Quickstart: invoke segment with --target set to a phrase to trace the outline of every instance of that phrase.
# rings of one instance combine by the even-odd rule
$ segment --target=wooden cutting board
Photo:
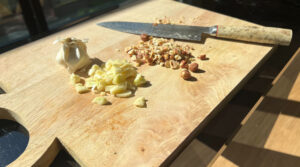
[[[155,17],[162,18],[166,16],[175,20],[183,16],[185,24],[207,26],[219,24],[228,25],[252,25],[247,22],[173,1],[148,1],[138,3],[129,7],[125,7],[39,40],[0,55],[0,86],[8,93],[0,96],[0,118],[14,119],[26,127],[29,132],[30,138],[27,148],[21,156],[9,166],[45,166],[52,162],[59,149],[60,143],[81,166],[159,166],[173,153],[181,150],[178,146],[193,137],[200,129],[207,117],[215,112],[242,84],[267,57],[273,47],[212,38],[207,38],[205,43],[187,43],[196,49],[194,53],[195,56],[205,53],[209,57],[209,61],[197,61],[204,73],[193,74],[198,80],[194,82],[188,82],[179,77],[181,71],[168,69],[157,66],[142,66],[139,70],[151,83],[151,87],[139,88],[134,97],[130,98],[120,98],[108,97],[113,104],[105,107],[90,103],[96,95],[89,93],[80,95],[75,92],[69,81],[69,73],[55,62],[55,56],[60,46],[51,44],[58,37],[62,38],[72,36],[78,38],[89,38],[87,46],[90,57],[105,61],[110,58],[128,58],[123,51],[125,47],[137,43],[140,37],[99,27],[95,24],[102,21],[129,21],[152,22]],[[132,106],[134,99],[143,95],[148,101],[147,108],[143,109]],[[115,50],[120,48],[121,52]]]

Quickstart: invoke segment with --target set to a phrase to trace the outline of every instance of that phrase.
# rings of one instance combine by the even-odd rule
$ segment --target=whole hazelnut
[[[191,63],[189,66],[189,70],[193,72],[196,72],[198,69],[198,64],[196,63]]]
[[[146,42],[147,41],[149,40],[149,36],[146,34],[141,34],[141,36],[140,36],[142,41]]]
[[[187,70],[183,70],[181,73],[181,77],[185,80],[187,80],[191,78],[191,75],[189,71]]]

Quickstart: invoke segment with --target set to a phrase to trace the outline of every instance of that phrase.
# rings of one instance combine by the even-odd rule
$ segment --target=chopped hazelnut
[[[199,59],[204,60],[208,59],[206,58],[206,54],[202,54],[204,55],[200,55],[199,58]]]
[[[164,57],[165,60],[169,60],[169,54],[165,54]]]
[[[146,60],[149,65],[152,65],[153,63],[153,59],[151,58],[149,58]]]
[[[173,60],[171,60],[170,63],[170,67],[173,69],[178,69],[179,67],[179,63],[177,61]]]
[[[143,57],[143,55],[142,54],[138,54],[136,57],[136,59],[142,59]]]
[[[186,68],[187,70],[188,66],[187,61],[186,60],[182,60],[180,63],[180,67],[182,68]]]
[[[170,61],[166,61],[165,64],[166,67],[169,68],[170,68]]]
[[[178,61],[182,59],[181,56],[177,55],[176,54],[174,58],[176,58],[174,59]]]
[[[171,60],[174,60],[175,58],[174,54],[173,56],[172,54],[170,57]]]

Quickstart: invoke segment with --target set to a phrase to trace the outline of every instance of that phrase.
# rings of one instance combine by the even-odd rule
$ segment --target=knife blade
[[[196,41],[202,41],[202,34],[207,34],[213,36],[230,39],[237,40],[270,44],[289,45],[292,37],[292,30],[288,29],[278,28],[273,27],[243,26],[226,26],[218,25],[209,27],[191,26],[184,25],[158,24],[147,23],[131,22],[126,22],[116,21],[114,22],[104,22],[98,23],[98,25],[107,28],[123,32],[135,34],[145,34],[156,37],[170,38],[183,40]]]
[[[202,33],[212,34],[216,33],[216,27],[207,27],[189,26],[177,25],[163,24],[159,24],[155,25],[151,23],[126,22],[101,22],[103,23],[98,23],[98,25],[111,29],[112,29],[123,32],[135,34],[145,34],[156,37],[170,38],[184,40],[197,41],[201,41]]]

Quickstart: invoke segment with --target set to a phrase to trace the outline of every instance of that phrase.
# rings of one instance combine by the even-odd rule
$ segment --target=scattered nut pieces
[[[196,63],[191,63],[189,66],[189,70],[193,72],[197,72],[198,70],[198,64]]]
[[[185,19],[184,17],[180,17],[179,21],[178,19],[174,20],[176,19],[172,19],[166,16],[163,16],[165,17],[158,19],[160,18],[155,18],[155,23],[152,24],[157,24],[155,25],[160,24],[184,24]]]
[[[141,34],[141,36],[140,36],[142,41],[146,42],[147,41],[149,40],[149,36],[146,34]]]
[[[191,78],[192,77],[189,71],[187,70],[183,70],[181,73],[181,77],[185,80],[187,80]]]
[[[107,99],[105,97],[99,96],[101,97],[96,97],[91,101],[94,103],[102,105],[105,105],[109,103]]]
[[[191,47],[189,46],[182,46],[178,44],[177,44],[171,39],[172,40],[161,38],[155,38],[149,37],[149,41],[142,41],[137,44],[125,49],[126,53],[131,57],[131,61],[138,63],[138,65],[141,65],[146,63],[150,65],[159,65],[164,66],[167,68],[177,69],[180,67],[180,63],[183,59],[187,62],[191,62],[191,58],[193,57],[190,51]]]
[[[146,107],[146,101],[144,97],[140,97],[136,99],[133,104],[137,107],[143,108]]]

